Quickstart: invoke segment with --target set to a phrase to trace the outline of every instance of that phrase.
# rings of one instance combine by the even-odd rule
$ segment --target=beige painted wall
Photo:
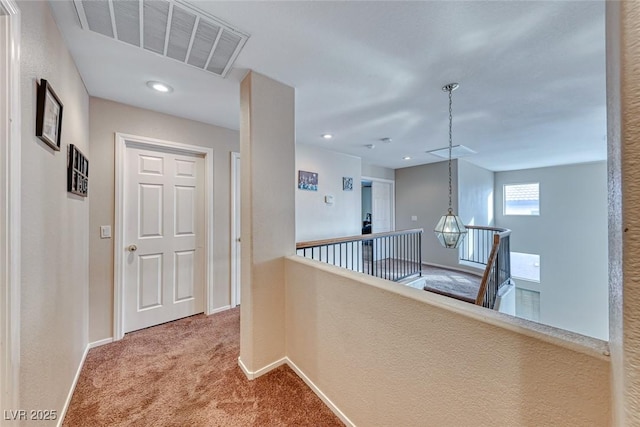
[[[90,191],[92,195],[90,206],[89,239],[90,308],[89,337],[90,342],[113,337],[113,239],[100,239],[99,226],[114,224],[115,132],[155,138],[187,144],[211,147],[214,151],[214,248],[213,252],[214,274],[214,308],[230,305],[230,152],[239,150],[239,135],[237,131],[227,129],[92,97],[90,101],[90,125],[91,137],[90,146],[93,160],[90,171]],[[159,98],[159,102],[170,102],[168,98]]]
[[[309,145],[297,144],[296,149],[296,173],[300,170],[318,172],[318,191],[312,191],[299,189],[295,190],[296,242],[299,242],[357,235],[361,234],[362,223],[361,218],[361,158],[323,149]],[[353,191],[343,191],[343,177],[353,177]],[[326,204],[324,198],[328,195],[334,196],[334,201],[332,205]]]
[[[433,233],[433,229],[441,216],[447,213],[448,203],[448,162],[445,161],[418,166],[396,169],[395,174],[396,209],[395,221],[397,230],[416,228],[423,228],[424,232],[422,240],[422,262],[434,264],[461,268],[458,263],[458,254],[457,250],[446,249],[442,247]],[[457,159],[452,162],[452,203],[454,212],[458,213],[458,184]],[[417,221],[412,221],[411,216],[417,216]]]
[[[89,98],[78,72],[53,19],[48,2],[20,2],[19,6],[22,12],[21,83],[22,118],[21,209],[21,341],[20,392],[20,409],[48,409],[61,411],[87,343],[88,305],[88,256],[89,240],[87,234],[91,195],[86,199],[66,192],[67,152],[69,144],[76,144],[89,159],[92,166],[98,162],[89,149]],[[47,79],[63,103],[63,119],[61,151],[55,151],[34,136],[37,84],[41,78]],[[55,422],[32,422],[38,425],[55,425]]]
[[[391,180],[395,180],[395,170],[390,168],[374,165],[362,161],[361,167],[362,171],[362,176],[371,178],[375,178]]]
[[[240,137],[241,141],[242,193],[242,271],[240,343],[240,359],[250,374],[282,358],[285,350],[284,311],[284,271],[283,256],[295,254],[295,122],[294,118],[295,92],[292,88],[255,72],[249,72],[242,81],[240,94],[241,116]]]
[[[458,182],[458,214],[465,225],[494,225],[494,172],[485,169],[468,162],[462,158],[457,160],[458,174],[457,173]],[[441,179],[446,180],[446,175]]]
[[[604,340],[608,339],[607,212],[607,179],[606,162],[579,164],[500,172],[495,172],[495,224],[512,230],[509,244],[512,251],[540,255],[540,283],[526,283],[526,288],[540,292],[540,322]],[[539,183],[540,216],[517,215],[504,215],[504,184]],[[523,284],[517,278],[516,285]]]
[[[610,365],[608,358],[600,354],[607,349],[603,342],[540,326],[455,300],[297,257],[285,259],[286,277],[286,305],[287,355],[355,425],[364,426],[607,426],[611,424]],[[540,332],[565,335],[574,340],[573,344],[558,345],[558,340]],[[595,347],[587,349],[578,340]]]

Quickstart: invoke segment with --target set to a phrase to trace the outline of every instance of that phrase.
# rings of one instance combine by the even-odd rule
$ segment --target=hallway
[[[210,316],[198,315],[127,334],[121,341],[93,349],[89,352],[63,425],[68,426],[283,426],[342,426],[341,422],[288,366],[282,366],[250,382],[238,366],[240,317],[240,309],[236,308]]]

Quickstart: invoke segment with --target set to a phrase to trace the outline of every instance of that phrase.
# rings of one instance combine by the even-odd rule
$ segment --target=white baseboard
[[[285,357],[281,359],[275,361],[271,363],[266,366],[255,371],[250,371],[243,362],[239,356],[238,363],[240,367],[243,371],[249,380],[252,380],[261,376],[275,369],[280,366],[284,365],[289,360]]]
[[[351,426],[355,427],[355,424],[332,402],[313,382],[298,366],[289,359],[285,358],[287,364],[307,385],[329,408],[346,426]]]
[[[250,371],[248,369],[244,364],[240,357],[238,357],[238,364],[245,375],[249,380],[253,380],[254,378],[253,373]]]
[[[90,344],[87,344],[81,359],[74,378],[69,391],[67,398],[62,409],[58,415],[58,419],[57,426],[60,427],[62,426],[65,416],[69,406],[78,381],[83,367],[89,350],[90,348]]]
[[[107,338],[93,342],[89,343],[88,345],[89,349],[95,348],[100,346],[112,343],[114,341],[112,337],[111,338]]]
[[[250,371],[239,357],[238,360],[238,364],[249,380],[255,379],[284,364],[287,364],[329,408],[347,427],[356,426],[311,380],[300,368],[287,357],[278,360],[254,372]]]
[[[213,309],[208,315],[212,315],[221,312],[226,311],[232,308],[231,305],[228,305]]]

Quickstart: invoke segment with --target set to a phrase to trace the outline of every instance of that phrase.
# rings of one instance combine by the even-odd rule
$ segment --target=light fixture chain
[[[449,213],[453,212],[452,211],[452,94],[453,88],[449,86],[448,90],[449,94],[449,159],[448,163],[449,175]]]

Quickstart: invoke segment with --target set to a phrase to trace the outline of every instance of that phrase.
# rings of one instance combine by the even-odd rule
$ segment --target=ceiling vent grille
[[[221,77],[225,77],[248,38],[249,35],[198,9],[182,1],[176,0],[74,0],[75,5],[82,28],[144,49],[173,59],[212,73]]]
[[[452,158],[458,158],[463,157],[474,154],[477,152],[463,145],[456,145],[452,146],[451,155]],[[425,152],[435,156],[447,159],[449,158],[449,147],[448,147],[427,151]]]

